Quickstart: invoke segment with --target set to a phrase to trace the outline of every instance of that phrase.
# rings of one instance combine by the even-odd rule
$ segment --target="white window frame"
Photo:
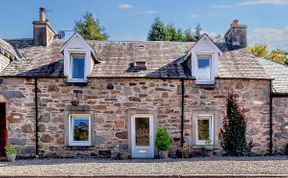
[[[196,64],[196,84],[214,84],[215,80],[215,78],[213,74],[213,56],[210,54],[197,54],[196,57],[197,55]],[[209,60],[210,76],[210,80],[199,80],[198,77],[198,73],[200,69],[198,67],[198,62],[199,58],[208,58]]]
[[[214,118],[213,114],[198,114],[196,117],[195,125],[196,125],[195,133],[196,139],[195,138],[196,145],[205,145],[206,140],[199,140],[198,125],[198,120],[207,120],[208,117],[209,119],[209,138],[211,142],[212,146],[214,143]]]
[[[86,64],[85,60],[86,58],[86,54],[84,53],[78,52],[80,53],[70,53],[69,59],[70,61],[70,78],[69,76],[70,80],[68,81],[73,82],[84,82],[88,81],[86,79],[86,71],[85,73]],[[73,57],[75,56],[83,56],[84,63],[84,67],[83,71],[84,69],[83,73],[84,71],[84,77],[82,78],[73,78]]]
[[[91,127],[92,129],[91,124],[91,116],[88,114],[70,114],[69,117],[69,146],[91,146],[91,133],[92,135]],[[73,138],[73,117],[78,117],[76,116],[81,117],[85,117],[89,119],[89,129],[88,133],[89,131],[88,141],[74,141]]]
[[[87,74],[86,69],[86,65],[87,51],[83,50],[71,50],[70,48],[69,53],[69,71],[68,76],[69,82],[70,82],[80,83],[87,82],[87,77],[86,79]],[[71,77],[73,76],[73,56],[83,56],[84,58],[84,78],[75,78]]]

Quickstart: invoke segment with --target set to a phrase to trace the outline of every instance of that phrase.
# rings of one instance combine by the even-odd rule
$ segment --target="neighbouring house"
[[[3,146],[6,140],[17,148],[19,156],[33,156],[37,155],[67,157],[78,155],[106,157],[112,157],[121,152],[128,152],[132,158],[153,158],[157,153],[154,143],[156,128],[165,127],[172,137],[171,155],[177,148],[184,147],[194,154],[202,149],[206,140],[211,139],[215,154],[221,154],[220,140],[218,136],[226,110],[226,99],[229,93],[234,93],[241,107],[247,118],[247,140],[251,145],[253,154],[264,155],[271,153],[283,154],[287,143],[288,133],[288,67],[268,59],[256,58],[246,49],[246,26],[234,20],[225,36],[225,42],[214,42],[205,33],[197,43],[189,42],[154,42],[94,41],[84,40],[77,32],[66,41],[57,39],[57,34],[52,28],[45,16],[45,9],[40,8],[40,21],[33,21],[33,39],[0,40],[0,106],[1,146],[0,151],[3,156]]]

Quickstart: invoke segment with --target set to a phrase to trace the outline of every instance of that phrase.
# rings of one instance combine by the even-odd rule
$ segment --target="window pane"
[[[136,136],[136,145],[139,146],[148,146],[150,145],[149,140],[149,118],[135,118]]]
[[[202,119],[204,120],[200,119],[202,120],[198,120],[198,140],[205,140],[210,139],[209,136],[209,119]]]
[[[197,79],[200,80],[210,80],[211,72],[210,62],[210,58],[208,57],[198,57],[198,68]]]
[[[73,60],[72,63],[73,64],[72,69],[72,78],[84,78],[84,67],[85,57],[83,56],[73,56],[72,59]]]
[[[88,141],[89,139],[89,118],[83,118],[77,117],[73,117],[73,141]]]

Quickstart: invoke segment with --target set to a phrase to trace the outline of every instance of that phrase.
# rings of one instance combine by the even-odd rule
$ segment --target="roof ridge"
[[[264,57],[256,57],[256,58],[268,60],[275,63],[279,64],[285,67],[288,67],[288,65],[284,63],[282,63],[278,61],[274,60],[270,58]]]

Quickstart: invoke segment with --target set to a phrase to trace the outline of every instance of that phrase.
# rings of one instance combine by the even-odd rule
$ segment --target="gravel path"
[[[196,158],[186,159],[152,160],[111,160],[89,159],[52,159],[30,160],[18,160],[12,163],[4,162],[0,162],[0,176],[32,176],[30,175],[39,176],[78,176],[85,175],[89,176],[112,175],[168,175],[239,175],[245,176],[256,175],[260,176],[263,175],[288,176],[288,156],[278,156],[276,157],[256,157],[238,158],[228,157]]]

